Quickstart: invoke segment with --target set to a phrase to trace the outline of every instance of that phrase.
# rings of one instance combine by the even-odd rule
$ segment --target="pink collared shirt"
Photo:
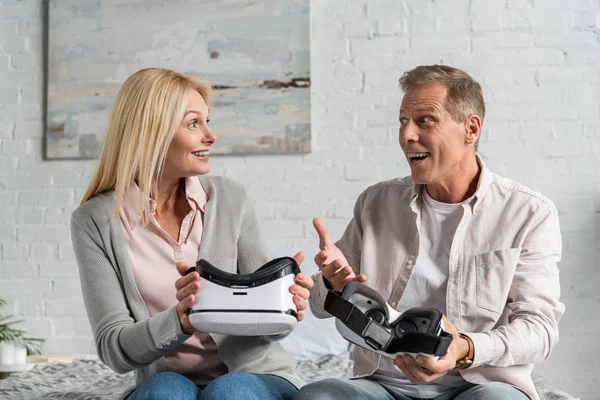
[[[177,304],[175,282],[180,276],[176,269],[176,264],[179,260],[192,267],[196,263],[202,236],[204,207],[207,201],[207,195],[197,178],[186,178],[185,183],[186,194],[191,210],[183,220],[179,234],[179,240],[175,240],[162,229],[155,217],[156,211],[156,202],[150,198],[150,223],[144,227],[142,215],[141,191],[135,183],[125,194],[124,203],[119,213],[138,291],[146,304],[149,314],[153,316]],[[191,337],[165,356],[166,370],[181,373],[199,385],[205,385],[227,372],[227,368],[220,359],[216,345],[208,333],[196,331]]]

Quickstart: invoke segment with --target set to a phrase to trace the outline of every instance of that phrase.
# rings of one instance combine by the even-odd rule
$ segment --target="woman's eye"
[[[188,125],[188,128],[194,128],[198,126],[198,122],[195,120],[191,121]]]

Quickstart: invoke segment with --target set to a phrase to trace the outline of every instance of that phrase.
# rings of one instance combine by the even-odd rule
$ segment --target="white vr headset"
[[[394,358],[399,354],[421,355],[432,358],[437,358],[445,354],[452,340],[452,336],[444,331],[442,314],[439,310],[428,308],[412,308],[402,313],[389,306],[383,297],[375,290],[363,284],[353,281],[347,284],[342,293],[330,290],[327,294],[324,307],[326,311],[336,317],[336,327],[339,333],[350,342],[388,358]]]
[[[300,272],[298,264],[291,257],[283,257],[272,260],[251,274],[232,274],[219,269],[203,259],[198,261],[195,268],[189,268],[188,273],[197,270],[201,276],[200,289],[196,294],[196,303],[188,310],[190,323],[197,329],[205,332],[241,336],[277,335],[290,332],[297,324],[297,310],[289,289],[294,283],[295,275]]]

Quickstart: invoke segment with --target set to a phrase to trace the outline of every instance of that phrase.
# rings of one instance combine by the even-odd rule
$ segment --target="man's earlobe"
[[[466,128],[466,137],[469,142],[475,141],[474,140],[474,136],[476,136],[472,130],[471,130],[469,125],[468,125],[464,128]]]
[[[467,137],[467,143],[472,144],[477,143],[478,137],[477,133],[471,130],[467,130],[467,134],[466,139]]]
[[[471,135],[471,139],[472,143],[477,143],[479,136],[480,135],[476,135],[478,134],[472,132]]]
[[[474,143],[478,140],[478,137],[481,132],[481,122],[480,118],[476,115],[472,115],[466,120],[465,127],[468,141]]]

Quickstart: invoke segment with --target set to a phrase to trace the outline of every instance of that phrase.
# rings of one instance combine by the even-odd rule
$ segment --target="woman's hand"
[[[297,309],[297,320],[302,321],[304,317],[303,309],[305,310],[307,306],[307,301],[310,296],[310,289],[313,287],[314,283],[311,277],[299,272],[295,278],[295,284],[290,287],[290,291],[293,295],[293,300]],[[298,252],[293,258],[300,267],[305,258],[305,254],[302,252]]]
[[[200,277],[198,272],[193,272],[187,275],[186,272],[190,269],[184,262],[179,262],[175,265],[181,277],[174,283],[177,290],[176,297],[179,302],[176,307],[182,331],[188,335],[192,335],[196,330],[191,324],[189,320],[188,310],[196,301],[196,294],[200,288]]]

